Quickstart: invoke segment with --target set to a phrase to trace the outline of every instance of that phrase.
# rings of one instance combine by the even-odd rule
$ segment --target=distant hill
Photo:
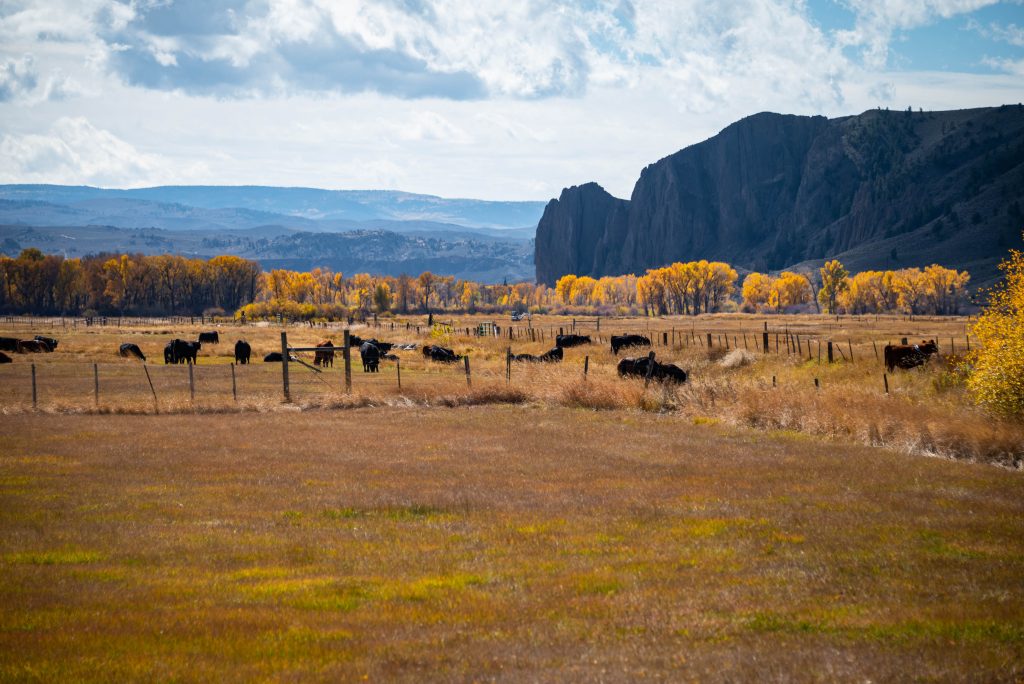
[[[266,268],[284,267],[298,269],[325,267],[348,273],[417,274],[424,270],[487,282],[530,280],[533,276],[532,238],[544,204],[537,202],[496,202],[444,198],[389,191],[333,191],[304,188],[175,186],[127,190],[109,190],[84,186],[0,185],[0,252],[11,256],[27,246],[72,257],[107,252],[173,253],[206,257],[227,253],[257,259]]]
[[[0,224],[0,254],[14,256],[29,247],[71,258],[106,252],[154,254],[167,253],[206,258],[226,254],[241,256],[258,261],[265,269],[282,268],[307,271],[320,266],[349,275],[360,272],[388,275],[418,274],[426,270],[439,274],[492,283],[532,280],[533,271],[533,240],[510,239],[450,230],[398,233],[391,231],[361,229],[338,233],[298,232],[277,226],[265,226],[241,230],[194,230],[180,231],[152,228],[121,228],[110,226],[33,226]]]
[[[742,268],[766,271],[799,265],[810,269],[828,258],[838,258],[853,271],[938,264],[971,270],[974,285],[992,283],[998,276],[997,264],[1010,247],[1020,247],[1024,220],[1024,106],[1014,106],[942,112],[869,111],[857,116],[833,119],[763,113],[739,121],[708,140],[686,148],[643,169],[629,201],[615,198],[593,183],[568,188],[548,204],[537,228],[535,262],[538,281],[551,284],[565,273],[595,276],[637,273],[672,262],[706,258],[722,260]]]
[[[134,189],[104,189],[85,186],[35,185],[0,185],[0,199],[63,205],[100,212],[106,210],[123,211],[127,204],[100,204],[110,200],[134,200],[199,209],[214,209],[269,213],[301,219],[320,220],[340,219],[354,221],[381,220],[404,221],[427,221],[453,224],[466,227],[521,228],[535,226],[544,208],[544,202],[521,202],[454,199],[395,191],[355,191],[259,186],[168,186]]]

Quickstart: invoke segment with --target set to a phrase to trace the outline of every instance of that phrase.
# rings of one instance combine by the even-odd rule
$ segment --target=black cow
[[[618,336],[616,335],[611,336],[611,348],[615,356],[620,349],[632,347],[647,346],[651,346],[651,340],[643,335],[630,334]]]
[[[382,354],[386,354],[390,352],[394,346],[394,344],[380,341],[374,338],[367,340],[362,341],[364,342],[368,342],[372,344],[377,347]]]
[[[923,341],[918,345],[886,345],[884,349],[884,362],[889,372],[893,372],[895,368],[910,369],[922,365],[927,362],[930,356],[939,352],[935,339],[930,341]]]
[[[562,362],[564,355],[563,348],[556,347],[540,355],[523,354],[513,355],[512,360],[519,362]]]
[[[267,354],[264,358],[264,362],[270,363],[271,362],[277,362],[279,363],[283,361],[283,357],[281,352],[272,352]],[[290,361],[298,361],[297,357],[290,353],[289,358]]]
[[[45,343],[32,339],[34,340],[20,340],[18,343],[18,353],[41,353],[51,351]]]
[[[314,364],[316,366],[333,367],[334,355],[335,355],[333,342],[328,339],[319,342],[314,346],[325,349],[325,351],[315,351]]]
[[[12,363],[13,361],[11,357],[2,352],[0,352],[0,364]]]
[[[618,373],[621,377],[632,376],[646,378],[650,363],[654,364],[650,377],[657,380],[680,383],[686,383],[688,373],[674,364],[664,364],[646,357],[639,358],[625,358],[620,361],[617,366]]]
[[[42,343],[47,347],[46,351],[51,352],[55,350],[58,345],[58,341],[57,339],[36,335],[33,339]]]
[[[238,340],[236,342],[234,352],[236,364],[249,364],[251,355],[251,346],[246,341]]]
[[[359,350],[364,372],[369,372],[374,373],[379,372],[379,364],[381,356],[381,352],[379,348],[369,341],[365,341],[360,346]]]
[[[219,344],[219,336],[217,331],[213,331],[211,332],[200,332],[198,338],[198,342],[203,343],[215,344]]]
[[[119,350],[119,355],[122,357],[126,357],[133,356],[145,362],[146,358],[139,346],[133,343],[125,343],[120,345]]]
[[[16,338],[4,337],[0,337],[0,350],[4,351],[8,351],[17,352],[19,340]]]
[[[453,350],[437,345],[425,345],[422,350],[424,356],[434,361],[445,363],[454,363],[460,361],[463,357],[460,355],[455,354]]]
[[[178,364],[182,363],[191,364],[195,364],[198,352],[201,348],[201,342],[192,342],[179,339],[173,339],[165,349],[165,362]],[[170,347],[170,354],[168,354],[168,347]]]
[[[560,335],[556,336],[556,346],[560,348],[573,347],[585,344],[591,344],[590,336],[571,334],[566,335]]]

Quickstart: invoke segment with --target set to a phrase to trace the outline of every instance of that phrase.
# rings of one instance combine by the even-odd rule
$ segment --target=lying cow
[[[36,335],[33,339],[44,344],[47,352],[53,352],[58,345],[58,340],[53,338]]]
[[[423,356],[434,361],[445,363],[454,363],[460,361],[463,357],[460,355],[455,354],[453,350],[437,345],[425,345],[422,350]]]
[[[18,343],[18,353],[42,353],[51,351],[45,343],[32,339],[34,340],[20,340]]]
[[[376,373],[379,372],[379,364],[381,356],[381,351],[376,345],[369,341],[365,341],[360,346],[359,350],[364,372]]]
[[[591,344],[591,340],[589,336],[572,334],[556,335],[556,346],[560,348],[573,347],[585,344]]]
[[[688,373],[674,364],[663,364],[646,356],[637,358],[625,358],[619,361],[617,368],[620,377],[632,376],[646,378],[651,364],[655,364],[650,374],[651,379],[680,383],[686,383]]]
[[[133,343],[125,343],[120,345],[119,350],[119,355],[126,358],[132,356],[146,362],[146,358],[139,346]]]
[[[889,372],[893,372],[895,368],[908,369],[920,366],[926,363],[931,355],[939,353],[935,339],[930,341],[923,341],[919,344],[911,345],[886,345],[884,349],[884,362]]]
[[[512,360],[518,362],[562,362],[564,355],[563,348],[556,347],[540,355],[522,354],[512,355]]]
[[[333,342],[329,339],[322,340],[314,346],[325,349],[325,351],[316,351],[314,358],[314,365],[326,367],[331,366],[332,368],[335,354]]]
[[[616,356],[618,351],[625,348],[647,346],[651,346],[651,340],[645,336],[633,334],[629,334],[620,336],[614,335],[611,336],[611,349]]]
[[[2,352],[0,352],[0,364],[12,363],[13,361],[11,357]]]
[[[251,355],[251,346],[246,341],[238,340],[235,345],[234,354],[236,364],[249,364]]]
[[[279,363],[283,361],[283,357],[281,352],[271,352],[266,355],[263,360],[266,363],[276,362]],[[289,361],[298,361],[298,358],[293,354],[289,354]]]
[[[4,337],[0,337],[0,350],[5,351],[17,352],[19,340],[16,338]]]
[[[201,343],[215,344],[219,344],[219,335],[217,331],[210,332],[200,332],[197,340]]]

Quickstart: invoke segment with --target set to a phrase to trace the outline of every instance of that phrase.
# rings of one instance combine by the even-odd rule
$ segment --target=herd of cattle
[[[650,357],[622,358],[616,366],[619,376],[635,376],[676,383],[686,383],[687,372],[674,364],[661,363]],[[884,365],[892,373],[896,368],[909,369],[923,365],[933,355],[939,353],[935,339],[911,345],[885,345],[884,350]],[[350,347],[358,348],[364,372],[378,373],[381,361],[399,359],[391,352],[395,349],[415,350],[416,344],[397,344],[350,335]],[[164,364],[195,364],[203,344],[220,344],[219,333],[214,332],[200,332],[196,341],[173,339],[164,348]],[[588,335],[561,334],[556,337],[556,346],[543,354],[510,354],[509,360],[516,362],[560,362],[564,359],[565,349],[593,343]],[[12,358],[3,352],[26,353],[41,353],[52,352],[58,347],[58,339],[37,335],[29,341],[0,336],[0,363],[12,363]],[[652,346],[650,339],[639,334],[611,335],[611,351],[616,357],[621,349]],[[438,345],[424,345],[421,352],[426,359],[441,363],[456,363],[464,358],[451,349]],[[317,342],[314,360],[314,366],[325,367],[333,366],[337,348],[329,338]],[[235,342],[234,355],[236,364],[249,364],[252,352],[251,345],[242,339]],[[140,347],[132,342],[119,345],[118,354],[123,357],[132,357],[145,361],[146,357]],[[283,361],[281,352],[269,352],[263,360],[268,363]],[[290,354],[289,361],[300,361],[297,357]]]

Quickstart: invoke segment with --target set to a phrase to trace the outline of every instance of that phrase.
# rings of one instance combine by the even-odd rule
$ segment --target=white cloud
[[[7,182],[87,183],[110,186],[139,186],[148,184],[167,163],[157,155],[142,153],[133,146],[108,131],[98,129],[83,117],[65,117],[57,120],[47,134],[4,135],[0,143],[0,178]]]
[[[1024,28],[1013,23],[1005,25],[1001,25],[993,22],[987,25],[983,25],[971,18],[966,24],[966,28],[974,31],[986,38],[1019,47],[1024,47]]]

